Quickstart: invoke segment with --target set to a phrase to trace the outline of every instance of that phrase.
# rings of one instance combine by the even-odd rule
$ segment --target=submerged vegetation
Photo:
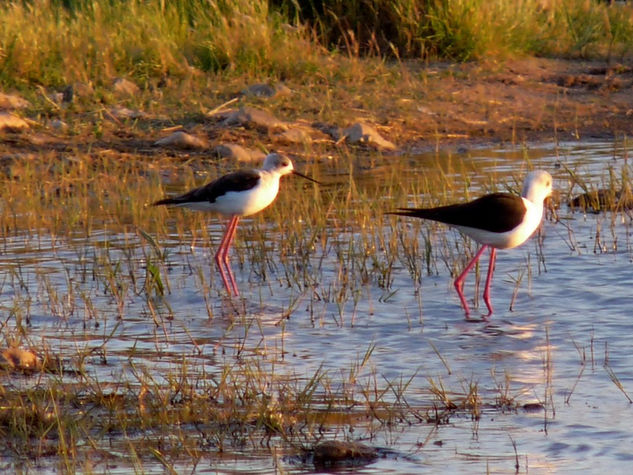
[[[65,159],[44,154],[6,160],[1,182],[4,190],[4,211],[1,216],[2,247],[8,258],[4,261],[2,345],[14,349],[11,358],[4,356],[0,434],[5,443],[1,457],[16,460],[14,467],[29,469],[52,464],[62,471],[95,470],[121,458],[136,469],[157,465],[176,472],[181,463],[190,468],[215,456],[249,450],[257,453],[298,456],[332,434],[346,434],[350,428],[371,438],[376,432],[406,424],[442,424],[471,413],[476,418],[482,409],[516,410],[517,405],[505,384],[486,398],[478,397],[476,384],[466,385],[468,392],[448,391],[440,382],[432,380],[424,402],[412,405],[405,399],[409,381],[383,379],[371,365],[372,346],[340,375],[321,368],[304,375],[282,369],[285,356],[283,329],[280,348],[267,346],[278,339],[264,336],[266,323],[258,313],[216,304],[218,287],[207,281],[210,260],[185,257],[182,247],[210,245],[203,215],[166,212],[145,205],[160,193],[161,176],[176,176],[187,183],[186,169],[169,157],[148,161],[77,153]],[[339,306],[338,325],[347,325],[349,301],[356,301],[372,281],[387,292],[398,242],[383,235],[376,184],[358,186],[350,184],[342,189],[314,193],[314,200],[294,200],[290,192],[280,194],[280,203],[266,214],[267,226],[259,216],[238,237],[242,265],[254,274],[248,281],[291,289],[295,295],[309,295],[310,318],[315,322],[329,317],[328,302]],[[173,327],[184,315],[171,309],[169,295],[193,280],[207,303],[209,321],[217,328],[207,336],[175,333]],[[150,353],[143,337],[130,348],[117,343],[130,319],[139,320],[156,350]],[[75,336],[44,340],[37,330],[39,317],[30,308],[42,308],[53,327]],[[321,267],[331,253],[338,255],[338,270]],[[286,311],[274,311],[282,329],[295,303]],[[185,351],[165,358],[162,349],[174,344]],[[59,263],[48,272],[45,255],[52,252]],[[344,195],[350,206],[333,207]],[[380,187],[379,193],[397,194],[396,190]],[[287,216],[304,216],[304,220],[287,222]],[[204,308],[196,309],[196,318],[204,320]],[[385,246],[392,248],[389,257],[379,250]],[[166,369],[158,373],[151,365],[164,365]],[[392,188],[397,169],[388,176]],[[413,248],[413,238],[402,243]]]
[[[502,96],[473,95],[453,87],[468,71],[443,65],[427,69],[431,61],[491,61],[489,74],[511,83],[494,62],[530,55],[602,59],[600,91],[616,90],[631,69],[612,63],[630,57],[633,44],[633,6],[586,0],[456,1],[436,0],[228,1],[206,0],[145,1],[33,0],[0,3],[0,89],[27,97],[22,128],[0,127],[0,442],[0,468],[107,471],[112,463],[141,472],[159,467],[173,473],[205,463],[266,458],[265,470],[284,472],[283,463],[305,463],[322,440],[341,439],[387,445],[407,428],[416,427],[416,451],[427,447],[440,426],[467,420],[474,439],[483,416],[536,412],[545,432],[554,412],[554,345],[540,339],[533,323],[511,328],[512,341],[530,340],[517,361],[538,368],[527,383],[517,368],[497,369],[504,352],[494,354],[486,374],[461,374],[453,369],[463,360],[425,334],[427,292],[438,291],[438,273],[455,274],[474,253],[470,240],[435,224],[385,218],[383,212],[401,205],[438,205],[469,198],[480,191],[517,190],[534,159],[525,146],[507,150],[513,167],[495,169],[498,157],[482,157],[475,147],[443,152],[443,140],[488,136],[492,121],[508,123],[508,143],[521,144],[520,113],[506,114]],[[211,260],[223,223],[206,215],[146,206],[164,195],[194,187],[239,166],[235,160],[209,156],[209,146],[229,142],[247,144],[260,151],[275,147],[291,155],[298,169],[328,184],[318,188],[285,178],[277,201],[263,213],[247,218],[237,233],[233,263],[247,299],[226,299]],[[573,164],[556,162],[562,204],[580,190],[597,199],[630,193],[627,143],[615,155],[625,163],[612,166],[601,195]],[[348,144],[336,132],[291,142],[279,130],[308,123],[326,131],[358,118],[370,122],[401,146],[397,151]],[[529,104],[537,118],[525,127],[578,133],[581,106],[563,118],[557,90],[555,100]],[[514,288],[511,301],[530,288],[534,272],[546,269],[542,238],[532,240],[527,257],[505,274]],[[217,113],[231,106],[263,106],[289,119],[272,128],[230,124]],[[621,199],[612,214],[593,231],[596,254],[632,245],[615,231],[629,211]],[[394,351],[373,332],[386,327],[414,340],[412,360],[385,368],[375,363]],[[267,99],[237,91],[256,81],[289,83],[296,94]],[[200,147],[158,146],[156,140],[174,131],[186,131],[204,138]],[[408,148],[421,117],[431,118],[424,149]],[[594,367],[593,333],[588,359],[582,342],[576,343],[582,368],[567,397],[567,405],[589,360]],[[342,352],[330,343],[333,334],[363,343]],[[629,396],[606,355],[604,367],[615,389]],[[593,88],[592,78],[559,76],[550,83],[579,81]],[[113,80],[132,78],[132,91],[115,91]],[[580,252],[571,226],[565,241],[572,252]],[[470,126],[467,134],[453,132],[446,121]],[[469,118],[467,105],[485,115],[486,121]],[[451,347],[467,333],[447,334]],[[435,111],[425,105],[436,98]]]
[[[227,164],[188,161],[187,166],[169,156],[130,160],[123,155],[77,152],[60,157],[44,154],[6,158],[0,183],[5,191],[0,226],[4,268],[1,343],[14,352],[4,356],[0,429],[7,466],[27,469],[52,465],[62,471],[98,470],[114,462],[142,470],[157,466],[173,471],[249,451],[251,457],[283,458],[286,464],[305,464],[323,440],[380,440],[413,425],[428,434],[454,421],[472,421],[475,430],[484,414],[537,412],[547,425],[555,410],[551,399],[552,357],[549,341],[533,355],[543,359],[540,392],[535,395],[507,370],[482,383],[479,376],[453,376],[454,359],[431,344],[441,370],[397,376],[384,374],[374,366],[375,343],[359,349],[358,357],[332,367],[304,365],[290,353],[294,331],[362,328],[373,316],[372,307],[388,305],[399,289],[393,285],[396,271],[416,288],[440,272],[455,272],[474,250],[466,238],[413,222],[411,232],[395,232],[396,221],[383,219],[382,212],[393,203],[438,204],[466,194],[457,183],[467,183],[472,172],[466,164],[452,165],[452,158],[432,153],[423,180],[401,180],[410,168],[407,158],[373,157],[371,173],[352,167],[343,155],[327,163],[302,165],[312,174],[339,183],[319,189],[286,179],[276,205],[254,217],[238,233],[235,257],[246,302],[222,298],[222,288],[206,248],[215,244],[222,230],[218,223],[207,227],[204,214],[164,210],[145,206],[163,193],[163,182],[185,188],[222,173]],[[411,327],[425,319],[420,303],[419,313],[401,317]],[[522,179],[519,175],[503,187],[516,191]],[[492,189],[487,180],[467,187]],[[523,265],[519,270],[515,292],[522,286]],[[297,191],[311,198],[296,200]],[[203,177],[190,174],[199,167]],[[572,168],[567,175],[576,181]]]

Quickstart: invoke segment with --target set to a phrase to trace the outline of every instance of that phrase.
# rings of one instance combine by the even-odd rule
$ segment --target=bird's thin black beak
[[[291,172],[295,175],[297,175],[309,181],[316,183],[320,185],[322,185],[324,184],[320,182],[301,173],[295,170],[294,170]]]

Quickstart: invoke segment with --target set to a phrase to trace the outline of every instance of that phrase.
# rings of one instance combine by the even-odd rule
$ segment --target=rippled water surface
[[[186,361],[193,370],[213,377],[225,363],[244,356],[259,358],[266,370],[297,377],[313,375],[321,366],[333,379],[346,373],[372,349],[362,373],[375,375],[381,388],[389,381],[409,382],[404,394],[410,406],[428,407],[430,382],[441,384],[450,392],[465,392],[475,383],[484,404],[478,419],[464,411],[439,424],[410,420],[405,423],[333,434],[390,450],[382,458],[353,470],[367,473],[437,471],[452,473],[514,472],[516,463],[520,472],[629,471],[633,458],[633,353],[633,283],[630,217],[625,213],[585,214],[568,210],[563,194],[557,218],[545,220],[541,234],[517,249],[499,252],[492,292],[495,313],[490,321],[466,322],[453,287],[449,254],[466,242],[455,231],[432,225],[433,237],[449,245],[436,247],[432,267],[417,283],[403,262],[397,261],[388,290],[372,281],[351,290],[353,296],[340,303],[327,292],[338,287],[340,256],[315,244],[308,271],[316,281],[309,292],[285,285],[283,264],[252,269],[248,256],[250,220],[242,220],[232,262],[243,299],[229,300],[211,260],[223,229],[218,219],[208,219],[212,243],[182,241],[177,234],[159,245],[167,251],[165,281],[169,288],[164,299],[147,300],[141,293],[146,278],[145,263],[152,258],[152,247],[136,233],[129,235],[112,234],[106,225],[88,238],[64,239],[34,232],[7,238],[0,259],[3,269],[1,302],[8,327],[19,318],[26,326],[29,341],[62,355],[85,351],[87,370],[99,381],[130,379],[144,371],[159,381]],[[569,192],[570,170],[597,188],[609,182],[609,167],[619,175],[626,162],[626,150],[619,146],[589,143],[531,147],[527,151],[477,150],[452,155],[457,180],[463,177],[462,169],[473,170],[471,183],[463,184],[475,196],[489,188],[491,175],[505,183],[522,177],[527,167],[549,169],[558,189]],[[208,460],[195,468],[199,471],[313,471],[294,457],[246,454],[225,460]],[[439,173],[436,159],[424,156],[393,159],[409,161],[411,171],[402,180],[414,180]],[[385,232],[414,233],[429,226],[400,220],[394,228],[385,217]],[[107,286],[109,272],[127,284],[120,301]],[[504,410],[493,404],[504,387],[519,407]],[[264,229],[274,257],[280,229]],[[357,186],[372,181],[371,170],[358,170]],[[474,277],[469,275],[464,292],[469,300],[475,295]],[[353,230],[338,239],[355,239]],[[178,469],[193,469],[184,462]]]

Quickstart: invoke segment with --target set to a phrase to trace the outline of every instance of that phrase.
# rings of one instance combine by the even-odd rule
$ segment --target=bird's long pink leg
[[[463,294],[463,282],[467,274],[472,268],[485,250],[488,246],[484,244],[463,271],[456,279],[454,282],[454,285],[460,299],[462,305],[465,311],[465,315],[468,320],[470,312],[467,302]]]
[[[496,248],[492,247],[490,249],[490,260],[489,265],[483,297],[485,303],[489,311],[487,317],[492,316],[493,310],[490,299],[490,287],[494,270],[496,257]]]
[[[235,296],[239,296],[239,292],[235,278],[230,265],[228,256],[229,250],[233,242],[236,232],[237,227],[240,217],[235,215],[232,219],[232,224],[231,233],[228,239],[222,258],[225,264],[233,290]]]
[[[215,260],[225,287],[229,295],[234,291],[236,296],[239,295],[232,272],[228,264],[228,252],[236,230],[237,224],[239,220],[239,216],[233,216],[227,225],[225,232],[217,251],[215,255]],[[228,271],[229,278],[227,280],[227,272],[224,271]]]

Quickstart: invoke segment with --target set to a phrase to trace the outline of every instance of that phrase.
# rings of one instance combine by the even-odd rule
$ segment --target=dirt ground
[[[429,75],[427,101],[416,105],[421,114],[408,122],[398,132],[397,142],[423,148],[437,144],[456,144],[526,142],[547,142],[577,140],[621,138],[633,134],[633,68],[619,64],[610,66],[600,62],[532,58],[495,65],[468,64],[464,65],[429,68],[433,73]],[[446,69],[453,72],[447,77]]]
[[[633,134],[633,67],[620,64],[607,65],[604,61],[589,61],[531,58],[511,61],[458,64],[404,64],[399,66],[403,80],[387,88],[384,81],[374,81],[355,91],[343,91],[337,86],[290,85],[293,97],[280,100],[255,100],[256,106],[291,124],[299,124],[321,134],[318,139],[308,138],[313,143],[324,143],[325,149],[341,146],[342,141],[314,129],[314,124],[324,120],[321,105],[329,95],[339,115],[330,114],[330,126],[342,129],[354,121],[361,120],[375,127],[382,136],[396,145],[395,153],[446,147],[510,143],[622,138]],[[105,125],[87,125],[78,133],[66,133],[52,126],[55,110],[47,118],[44,113],[31,118],[28,109],[19,113],[31,124],[29,128],[18,132],[7,129],[0,131],[0,155],[47,150],[107,149],[150,155],[165,152],[165,147],[156,147],[155,141],[178,128],[202,138],[202,145],[166,147],[168,153],[205,155],[215,144],[234,143],[253,148],[281,150],[289,152],[306,151],[303,134],[296,140],[289,140],[272,128],[244,127],[228,127],[224,121],[202,114],[160,119],[144,113],[136,117],[116,117],[110,112],[98,111]],[[74,122],[85,123],[95,118],[95,114],[82,111]],[[226,93],[215,100],[230,100],[230,94]],[[63,112],[66,119],[72,114],[72,107]]]

